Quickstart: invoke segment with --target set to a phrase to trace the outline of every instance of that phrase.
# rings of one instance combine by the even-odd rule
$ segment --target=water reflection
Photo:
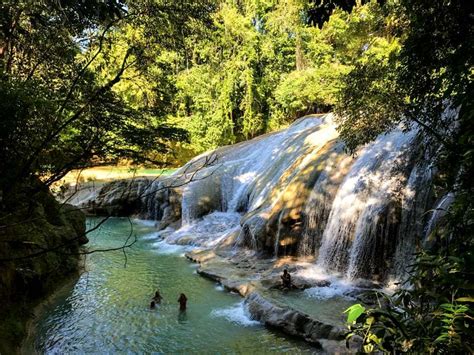
[[[186,310],[179,310],[178,315],[178,322],[182,324],[184,324],[188,323],[187,313]]]

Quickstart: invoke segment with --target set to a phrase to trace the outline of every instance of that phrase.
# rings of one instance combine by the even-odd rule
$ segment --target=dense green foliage
[[[150,115],[144,106],[131,105],[115,86],[147,62],[145,49],[151,42],[156,53],[171,47],[178,49],[183,40],[181,36],[193,32],[192,23],[206,19],[202,11],[206,4],[182,3],[180,7],[159,2],[135,1],[131,5],[120,1],[103,2],[99,1],[40,1],[2,1],[1,10],[0,57],[0,110],[2,117],[0,121],[1,143],[0,170],[9,174],[2,174],[0,182],[4,195],[16,185],[40,176],[48,184],[59,179],[71,169],[120,158],[156,161],[155,157],[149,153],[167,151],[166,141],[185,138],[185,132],[165,124],[159,115]],[[117,42],[117,32],[130,26],[139,29],[146,43],[124,40]],[[111,52],[110,47],[122,45],[120,52]],[[181,13],[184,8],[188,16]]]
[[[84,216],[81,211],[64,204],[59,204],[51,194],[49,186],[73,169],[125,158],[136,162],[157,161],[156,154],[168,151],[171,140],[182,140],[186,135],[184,131],[165,124],[159,115],[152,115],[142,106],[132,106],[115,86],[126,79],[126,75],[147,63],[144,49],[149,43],[123,42],[122,52],[112,53],[109,49],[116,43],[117,33],[127,26],[142,29],[144,38],[152,42],[157,51],[183,47],[183,37],[195,32],[193,23],[206,22],[210,8],[206,2],[181,1],[179,6],[163,1],[80,0],[5,0],[0,3],[0,268],[0,297],[3,303],[0,309],[0,352],[10,353],[16,351],[25,332],[25,320],[29,317],[35,300],[51,292],[69,273],[78,269],[79,245],[87,242]]]
[[[431,233],[432,247],[419,252],[404,288],[373,309],[363,310],[357,305],[349,311],[350,336],[358,335],[363,338],[362,351],[367,352],[378,351],[389,352],[440,353],[472,353],[474,335],[473,286],[474,255],[473,156],[474,151],[473,130],[474,110],[472,104],[474,93],[474,7],[472,2],[407,0],[398,2],[391,10],[399,19],[397,32],[401,33],[401,49],[384,58],[371,58],[367,61],[358,63],[344,79],[344,84],[337,103],[341,135],[350,150],[371,141],[377,136],[401,124],[407,128],[418,128],[426,146],[436,147],[438,175],[436,186],[441,195],[451,190],[456,199],[448,210],[445,223]]]
[[[133,69],[124,81],[117,85],[114,91],[136,109],[151,109],[151,119],[159,118],[188,132],[190,141],[175,145],[178,163],[183,163],[191,156],[206,150],[248,139],[260,134],[277,129],[308,113],[327,112],[336,104],[338,93],[343,84],[343,77],[358,63],[365,63],[371,58],[385,58],[399,48],[397,36],[389,30],[395,18],[387,15],[375,2],[359,7],[350,14],[337,10],[324,28],[320,29],[308,25],[306,16],[307,4],[303,1],[251,0],[242,2],[220,1],[211,15],[211,23],[204,25],[196,23],[195,28],[199,34],[191,34],[185,37],[184,48],[162,51],[158,50],[144,38],[145,32],[135,25],[123,27],[116,31],[117,41],[106,55],[117,56],[125,47],[123,42],[130,42],[146,51],[144,65]]]
[[[308,113],[329,111],[337,102],[345,75],[357,65],[363,65],[373,59],[384,61],[394,52],[399,51],[398,36],[391,30],[396,19],[375,2],[357,8],[350,14],[336,10],[326,25],[321,29],[308,25],[307,11],[311,7],[303,0],[265,0],[200,2],[184,1],[177,4],[159,1],[108,2],[99,6],[92,0],[79,5],[73,2],[7,2],[2,5],[2,95],[10,99],[2,101],[2,111],[8,119],[2,120],[2,143],[8,148],[2,169],[18,172],[11,174],[12,180],[29,175],[48,175],[51,181],[59,179],[70,169],[124,158],[142,162],[181,164],[202,151],[237,142],[277,129]],[[20,139],[27,136],[34,141]]]

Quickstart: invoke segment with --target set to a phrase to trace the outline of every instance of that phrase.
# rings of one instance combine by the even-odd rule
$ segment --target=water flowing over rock
[[[434,173],[429,163],[429,152],[422,150],[416,129],[406,131],[399,128],[378,138],[352,155],[346,154],[343,142],[339,141],[332,115],[316,115],[302,118],[286,129],[231,146],[224,147],[198,156],[169,177],[152,180],[146,179],[117,183],[113,186],[105,187],[95,194],[94,206],[105,210],[113,205],[121,204],[127,208],[115,209],[118,214],[134,213],[144,218],[156,220],[160,228],[171,227],[161,234],[169,242],[212,247],[225,244],[229,246],[250,248],[268,256],[278,257],[288,255],[313,257],[318,267],[339,274],[348,279],[364,278],[382,281],[403,276],[417,244],[421,242],[426,232],[434,228],[426,224],[437,216],[425,214],[435,204],[430,182]],[[123,192],[116,191],[119,185]],[[123,191],[128,185],[128,193]]]
[[[333,203],[327,226],[324,232],[318,263],[325,268],[347,273],[350,278],[365,277],[372,275],[377,276],[387,269],[385,263],[389,261],[395,250],[400,219],[400,204],[401,196],[405,182],[405,172],[410,161],[409,156],[414,133],[405,134],[399,131],[378,138],[374,143],[362,150],[339,188]]]

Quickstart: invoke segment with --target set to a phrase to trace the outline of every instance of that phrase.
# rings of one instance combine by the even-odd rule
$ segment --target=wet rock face
[[[87,243],[88,239],[85,233],[85,217],[83,213],[73,206],[65,205],[58,207],[58,214],[54,223],[44,213],[42,206],[38,205],[31,218],[25,217],[19,219],[24,223],[18,223],[13,222],[0,232],[0,239],[11,240],[0,250],[0,258],[11,258],[15,260],[0,262],[0,299],[5,302],[15,303],[21,300],[33,300],[48,293],[55,287],[55,283],[78,269],[79,247]]]
[[[181,219],[181,206],[182,192],[180,188],[170,188],[165,183],[160,180],[142,177],[144,178],[125,179],[99,184],[85,183],[77,188],[70,188],[63,199],[68,201],[84,210],[87,214],[105,216],[137,216],[144,219],[156,220],[158,229],[163,229]]]
[[[62,202],[66,202],[78,207],[88,214],[97,215],[128,216],[138,212],[141,207],[141,200],[140,195],[142,191],[142,186],[150,183],[148,179],[141,178],[135,179],[125,179],[102,183],[100,182],[92,182],[80,183],[74,186],[69,187],[58,199]]]
[[[139,207],[135,213],[143,219],[157,220],[157,229],[163,229],[174,223],[181,220],[182,213],[181,204],[181,190],[177,188],[166,188],[157,181],[150,183],[146,183],[145,187],[141,186],[143,191],[139,197]]]
[[[79,247],[88,242],[86,235],[85,216],[78,208],[67,204],[59,204],[47,189],[39,187],[39,191],[32,195],[17,193],[9,197],[16,204],[15,208],[11,207],[7,210],[0,210],[2,225],[0,229],[0,241],[4,241],[0,250],[0,291],[0,353],[15,353],[26,331],[26,320],[32,316],[32,310],[39,299],[52,292],[68,277],[75,274],[79,267]]]
[[[81,203],[86,208],[87,212],[98,215],[127,216],[138,213],[142,208],[142,197],[145,187],[149,185],[150,181],[148,179],[138,178],[140,179],[119,180],[108,183],[99,188],[96,196],[92,199],[86,200]]]
[[[298,311],[287,308],[280,307],[267,300],[257,292],[252,292],[246,297],[245,301],[252,318],[261,322],[267,326],[282,330],[286,333],[303,338],[307,341],[315,344],[320,345],[319,339],[341,340],[344,339],[344,331],[334,326],[320,322]]]

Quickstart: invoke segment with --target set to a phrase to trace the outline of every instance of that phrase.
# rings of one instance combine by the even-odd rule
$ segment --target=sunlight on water
[[[249,248],[270,253],[273,258],[291,255],[314,258],[316,264],[329,273],[338,272],[344,279],[368,279],[382,283],[391,279],[403,280],[411,263],[416,245],[431,242],[423,238],[433,229],[452,199],[449,194],[439,201],[436,212],[428,213],[434,201],[429,151],[420,152],[418,129],[399,126],[349,155],[344,144],[339,138],[332,114],[307,116],[297,120],[286,129],[257,137],[248,141],[206,152],[194,158],[169,177],[151,182],[136,181],[133,189],[127,186],[140,201],[137,213],[142,217],[156,220],[157,228],[167,228],[159,232],[155,242],[163,240],[171,244],[188,245],[211,248],[222,245]],[[105,207],[114,204],[125,187],[118,183],[107,188],[98,200]],[[175,253],[174,247],[156,243],[157,254]]]
[[[64,288],[46,308],[44,314],[36,320],[36,332],[30,346],[42,353],[60,354],[69,353],[227,353],[275,353],[279,352],[302,353],[312,353],[317,351],[305,343],[289,339],[281,334],[272,332],[247,317],[240,297],[216,289],[216,284],[194,274],[190,263],[178,253],[159,253],[167,248],[163,244],[155,247],[156,241],[147,239],[153,234],[152,227],[136,222],[133,229],[139,240],[127,254],[127,267],[122,251],[90,254],[86,260],[87,273],[82,274],[74,285]],[[122,245],[128,236],[130,225],[126,219],[111,219],[90,236],[90,247],[108,248]],[[156,288],[160,289],[164,301],[154,310],[149,309],[150,299]],[[177,298],[182,291],[188,297],[188,310],[184,313],[179,313]],[[98,219],[90,219],[89,224],[97,223]]]
[[[222,317],[230,321],[239,325],[246,326],[257,326],[261,324],[258,321],[252,320],[249,314],[247,309],[245,307],[244,300],[232,306],[220,309],[216,309],[212,311],[212,315],[216,317]]]

